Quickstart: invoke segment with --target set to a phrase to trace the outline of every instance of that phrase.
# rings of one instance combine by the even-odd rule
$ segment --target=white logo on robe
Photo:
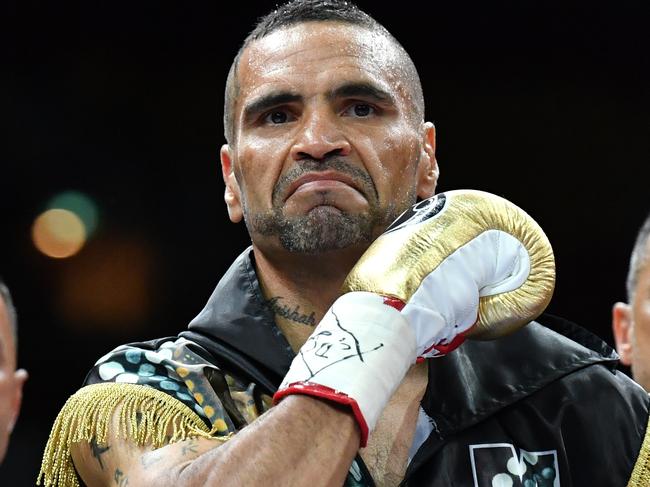
[[[469,446],[471,463],[474,482],[474,487],[561,487],[560,482],[557,455],[557,450],[537,451],[531,452],[519,449],[519,455],[514,445],[507,443],[493,443],[489,444],[477,444]]]

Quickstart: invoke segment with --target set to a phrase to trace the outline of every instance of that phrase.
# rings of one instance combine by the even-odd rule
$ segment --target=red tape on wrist
[[[286,388],[277,391],[273,397],[273,404],[276,405],[285,397],[292,394],[300,394],[313,396],[339,403],[350,407],[359,426],[361,435],[360,443],[360,447],[365,447],[367,444],[369,428],[356,400],[344,393],[323,385],[304,381],[290,383]]]

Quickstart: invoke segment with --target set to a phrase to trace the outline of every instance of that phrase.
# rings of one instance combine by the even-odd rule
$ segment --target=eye
[[[281,124],[289,122],[289,116],[286,112],[277,110],[268,113],[264,118],[264,121],[271,124]]]
[[[354,103],[348,107],[345,111],[346,115],[355,117],[362,118],[368,117],[376,113],[376,109],[372,105],[364,103]]]

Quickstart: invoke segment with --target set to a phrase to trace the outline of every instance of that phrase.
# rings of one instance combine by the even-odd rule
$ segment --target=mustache
[[[296,180],[306,173],[315,172],[323,172],[329,170],[333,170],[351,177],[359,186],[366,196],[373,195],[378,200],[378,194],[374,182],[368,173],[364,170],[347,162],[343,158],[336,156],[332,156],[325,159],[317,159],[308,158],[300,160],[298,165],[279,178],[273,189],[272,198],[275,205],[286,192],[288,187]]]

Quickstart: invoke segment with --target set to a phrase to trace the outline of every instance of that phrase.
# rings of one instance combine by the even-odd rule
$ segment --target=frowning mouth
[[[309,189],[326,191],[343,185],[353,188],[365,197],[365,193],[351,177],[345,174],[335,171],[328,170],[319,172],[310,172],[305,174],[294,181],[290,184],[285,195],[284,202],[294,194],[303,190],[309,190]]]

